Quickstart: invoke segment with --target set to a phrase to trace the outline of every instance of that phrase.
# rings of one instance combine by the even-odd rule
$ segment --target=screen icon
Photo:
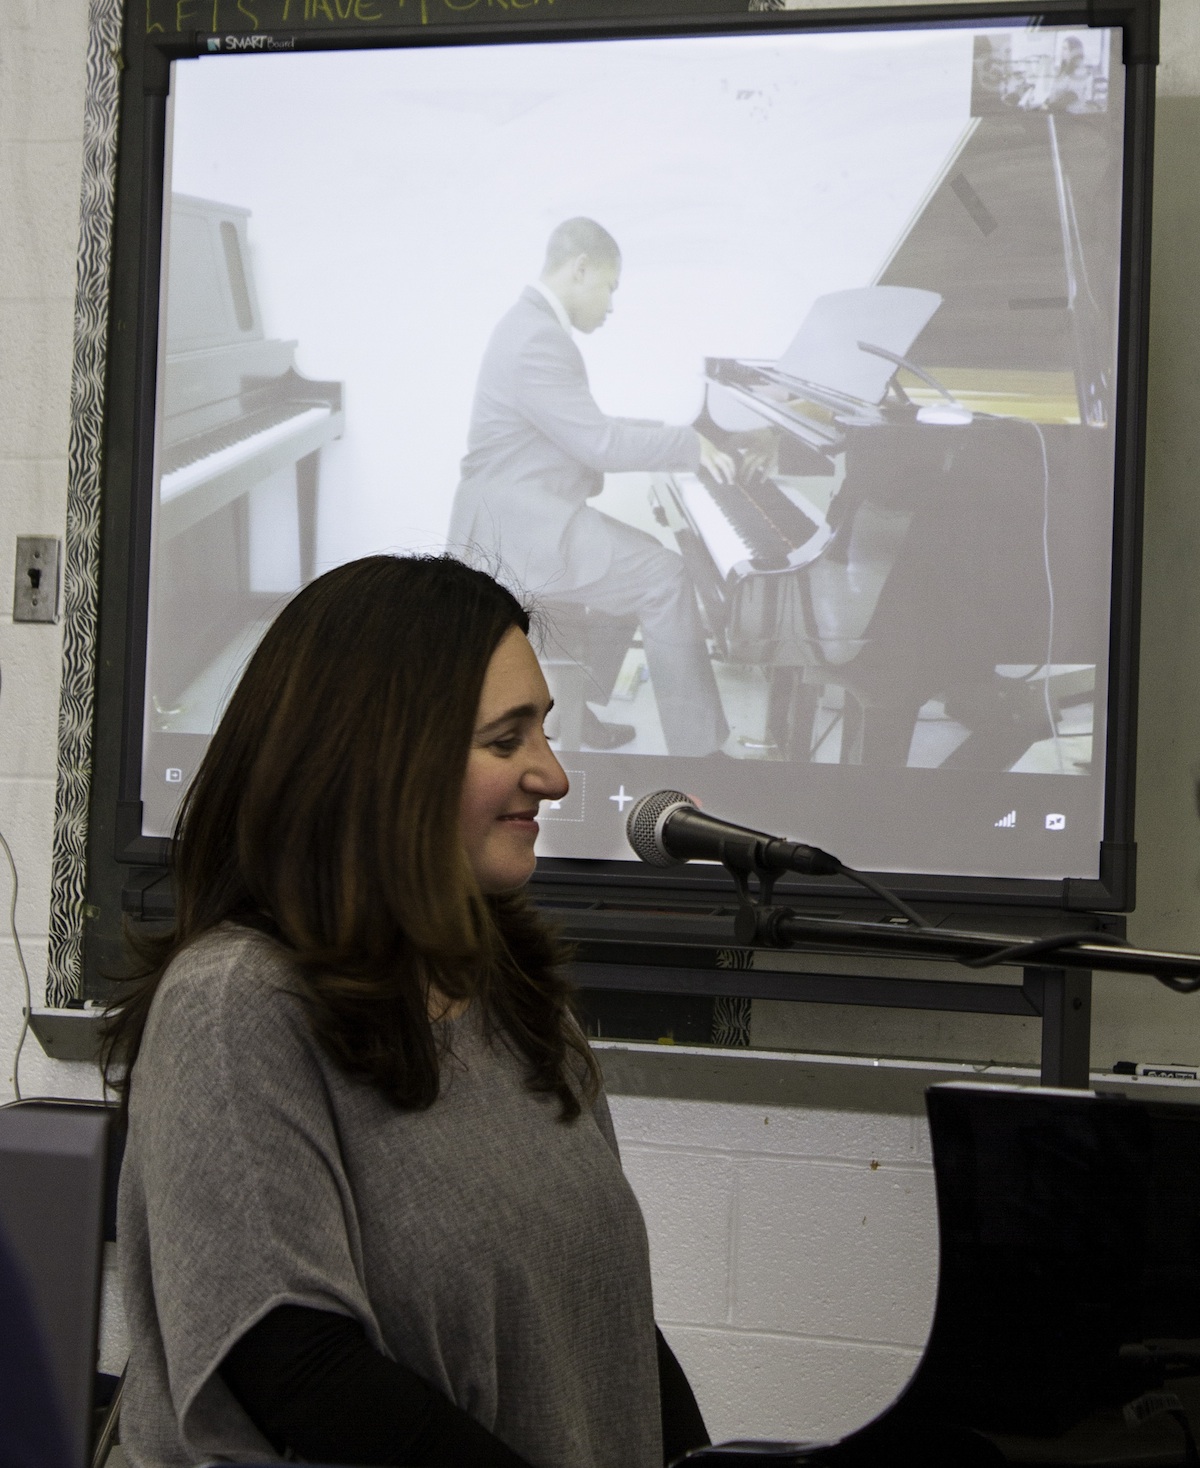
[[[1056,831],[1065,829],[1066,823],[1066,819],[1065,814],[1059,813],[1047,813],[1045,817],[1045,829]]]
[[[1017,812],[1012,810],[1001,818],[993,823],[995,828],[1014,828],[1016,823]]]
[[[175,767],[168,767],[165,771],[165,778],[166,782],[175,784],[182,783],[183,776],[182,769]]]
[[[539,823],[550,821],[561,821],[582,822],[585,817],[585,802],[586,780],[585,772],[571,769],[564,770],[570,780],[570,790],[561,800],[543,800],[540,805],[538,817]]]

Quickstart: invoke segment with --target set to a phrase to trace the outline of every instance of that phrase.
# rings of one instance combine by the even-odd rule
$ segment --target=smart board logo
[[[1014,828],[1016,824],[1017,814],[1015,810],[1012,810],[1001,818],[993,823],[995,828]]]
[[[263,52],[290,51],[295,49],[295,37],[280,37],[258,33],[250,35],[229,34],[223,37],[218,36],[208,37],[206,42],[208,53],[228,52]]]

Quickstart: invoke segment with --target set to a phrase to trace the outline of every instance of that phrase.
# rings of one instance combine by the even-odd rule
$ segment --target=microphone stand
[[[998,965],[1125,972],[1151,976],[1178,993],[1200,991],[1200,955],[1135,947],[1095,932],[1060,933],[1030,940],[999,934],[922,926],[898,917],[881,922],[816,917],[772,903],[773,887],[781,873],[753,863],[726,862],[739,893],[734,935],[739,945],[778,948],[800,947],[953,962],[976,970]],[[757,877],[757,892],[751,890],[750,876]]]

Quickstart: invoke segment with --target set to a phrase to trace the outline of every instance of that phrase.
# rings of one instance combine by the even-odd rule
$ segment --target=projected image
[[[1108,97],[1109,67],[1108,35],[1104,32],[1074,31],[1033,32],[976,37],[975,45],[975,84],[972,109],[981,114],[1011,108],[1081,115],[1106,111]]]
[[[553,736],[578,789],[542,838],[550,854],[625,856],[600,790],[581,815],[594,758],[658,759],[690,789],[700,768],[764,817],[803,806],[815,842],[833,778],[842,828],[867,819],[880,776],[1027,776],[1093,787],[1103,763],[1121,136],[1105,32],[1000,29],[692,38],[203,58],[173,67],[144,778],[147,830],[161,833],[255,641],[289,595],[322,570],[374,551],[449,550],[493,570],[533,603],[541,657],[556,700]],[[835,850],[877,870],[930,861],[939,821],[917,801],[889,851]],[[1100,810],[1098,791],[1073,807],[1044,862],[1091,874]],[[952,859],[966,872],[1010,871],[1007,854],[988,854],[1000,809]]]

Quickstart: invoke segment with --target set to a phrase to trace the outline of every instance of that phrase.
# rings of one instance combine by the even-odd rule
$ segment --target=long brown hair
[[[530,618],[514,597],[491,577],[452,558],[374,556],[345,565],[315,580],[289,603],[263,637],[229,702],[181,808],[171,847],[176,919],[169,933],[132,940],[140,962],[137,986],[112,1008],[105,1066],[110,1083],[125,1096],[154,994],[169,963],[183,948],[224,922],[265,929],[285,948],[297,969],[299,993],[318,1041],[346,1072],[373,1083],[402,1108],[428,1108],[439,1094],[439,1044],[428,1014],[431,994],[480,1004],[489,1026],[500,1028],[525,1058],[530,1089],[558,1096],[564,1119],[574,1118],[598,1085],[596,1064],[572,1017],[557,944],[526,898],[482,896],[457,836],[462,784],[486,668],[502,637],[514,626],[527,632]]]

